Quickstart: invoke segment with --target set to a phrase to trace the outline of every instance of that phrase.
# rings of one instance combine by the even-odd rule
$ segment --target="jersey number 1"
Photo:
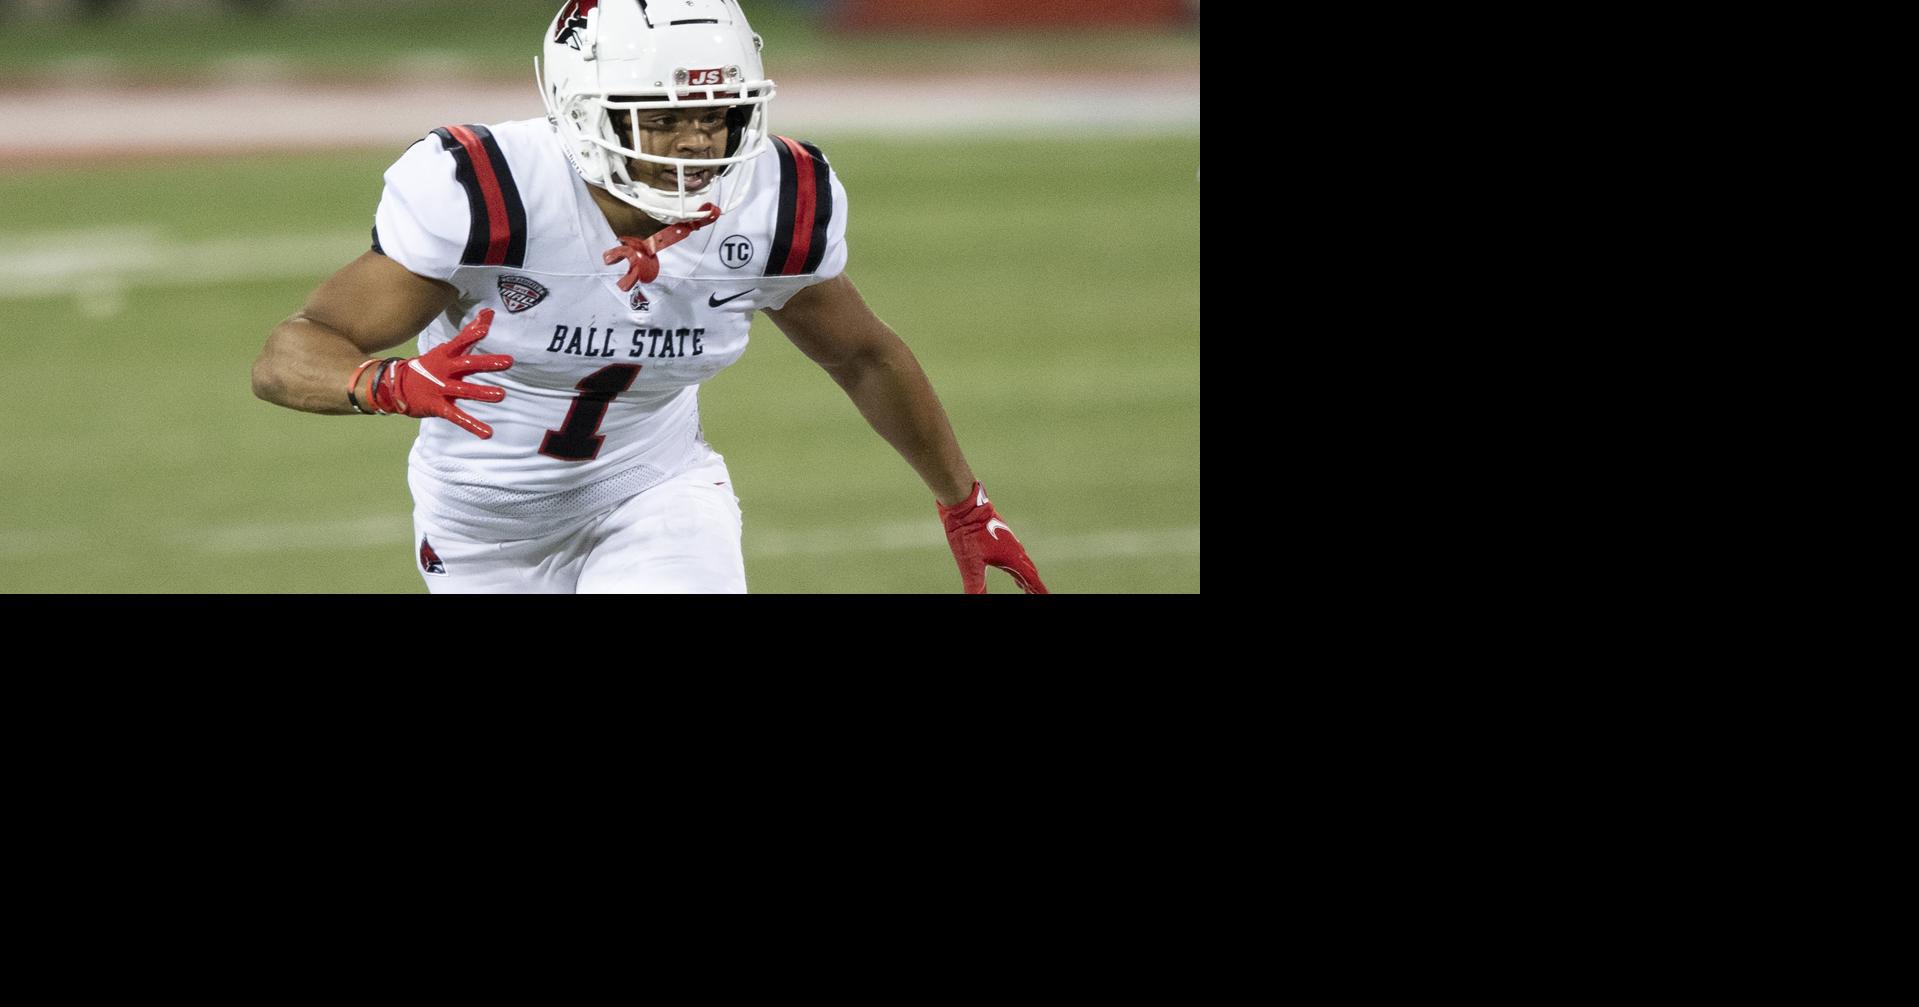
[[[586,461],[596,458],[606,438],[597,433],[610,403],[633,384],[643,365],[617,364],[604,367],[578,382],[576,387],[582,394],[573,400],[562,428],[545,432],[539,453],[567,461]]]

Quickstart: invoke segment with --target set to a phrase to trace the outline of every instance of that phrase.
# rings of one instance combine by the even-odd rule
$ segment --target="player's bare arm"
[[[876,432],[898,450],[932,490],[967,593],[986,593],[985,567],[1004,569],[1025,593],[1049,593],[1020,542],[997,513],[963,457],[947,417],[916,358],[896,333],[874,314],[848,278],[844,275],[807,287],[791,297],[784,308],[766,312],[787,337],[841,386]]]
[[[967,496],[975,481],[937,396],[914,355],[899,336],[872,311],[845,274],[808,287],[793,295],[782,309],[766,312],[799,350],[825,370],[848,395],[874,430],[898,451],[926,483],[941,504],[954,504]]]
[[[370,355],[409,341],[452,304],[457,291],[449,284],[419,276],[384,255],[370,250],[321,283],[309,296],[302,310],[274,327],[252,370],[252,388],[258,398],[297,410],[327,414],[353,414],[346,394],[348,380]],[[373,367],[361,372],[354,392],[360,403],[372,402]]]

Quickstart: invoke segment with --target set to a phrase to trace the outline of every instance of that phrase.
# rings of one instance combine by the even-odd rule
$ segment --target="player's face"
[[[727,141],[726,107],[707,107],[628,111],[622,110],[609,113],[622,141],[631,142],[636,126],[638,139],[634,148],[650,155],[697,159],[725,157]],[[628,158],[628,170],[635,180],[656,189],[675,191],[679,188],[675,166]],[[710,185],[718,169],[708,168],[686,171],[686,187],[689,192],[701,191]]]

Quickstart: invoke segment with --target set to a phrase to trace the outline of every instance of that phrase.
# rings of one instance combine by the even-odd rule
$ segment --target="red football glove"
[[[505,396],[505,390],[496,386],[471,384],[458,379],[474,372],[510,369],[514,358],[504,355],[463,356],[464,351],[486,336],[495,312],[486,308],[452,340],[414,358],[396,362],[386,368],[371,397],[377,410],[417,417],[437,417],[450,420],[484,440],[493,436],[492,428],[454,405],[452,399],[461,398],[485,402],[500,402]]]
[[[1034,565],[1008,526],[1000,519],[979,483],[975,482],[967,497],[950,508],[939,504],[938,509],[951,547],[961,571],[965,594],[986,594],[987,590],[984,570],[988,565],[1002,569],[1011,575],[1026,594],[1049,594],[1040,578]]]

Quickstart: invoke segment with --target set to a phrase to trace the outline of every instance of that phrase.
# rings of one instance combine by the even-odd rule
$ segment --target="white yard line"
[[[545,115],[529,73],[525,82],[404,81],[383,85],[232,83],[122,91],[89,85],[59,84],[0,93],[0,161],[30,161],[41,158],[144,157],[215,152],[328,149],[394,145],[395,150],[448,123],[494,123]],[[1200,130],[1200,84],[1196,72],[1134,75],[1064,75],[1040,78],[1016,74],[895,81],[783,79],[769,112],[775,132],[802,135],[1103,135]]]
[[[58,529],[33,531],[0,529],[0,562],[29,560],[52,556],[78,555],[99,547],[95,530],[80,528]],[[26,586],[9,583],[4,566],[0,566],[0,589],[25,590]]]
[[[330,550],[397,550],[405,547],[413,535],[410,519],[388,515],[371,515],[342,520],[258,523],[213,527],[171,536],[169,543],[201,553],[226,557]],[[937,524],[931,519],[809,529],[754,528],[749,515],[742,542],[747,560],[914,551],[940,552],[948,548]],[[1053,536],[1040,529],[1025,528],[1025,539],[1040,560],[1059,562],[1162,556],[1199,556],[1201,530],[1196,527],[1114,530]],[[99,547],[96,535],[84,528],[68,528],[45,531],[0,530],[0,561],[21,561],[57,556],[78,556]]]
[[[90,318],[112,317],[125,307],[127,292],[138,289],[199,287],[262,280],[318,280],[370,247],[370,223],[367,231],[289,234],[198,240],[171,239],[150,226],[53,232],[0,232],[0,301],[72,296],[77,311]]]
[[[412,526],[409,519],[383,515],[344,520],[238,525],[213,528],[179,537],[178,541],[201,552],[229,556],[350,548],[401,548],[411,538]]]
[[[747,558],[772,558],[918,550],[943,551],[948,545],[938,525],[932,521],[890,522],[863,528],[836,527],[805,530],[756,530],[750,525],[750,513],[743,540]],[[1124,530],[1054,537],[1028,528],[1024,539],[1036,553],[1047,559],[1071,560],[1160,555],[1199,555],[1199,527],[1183,528]]]

